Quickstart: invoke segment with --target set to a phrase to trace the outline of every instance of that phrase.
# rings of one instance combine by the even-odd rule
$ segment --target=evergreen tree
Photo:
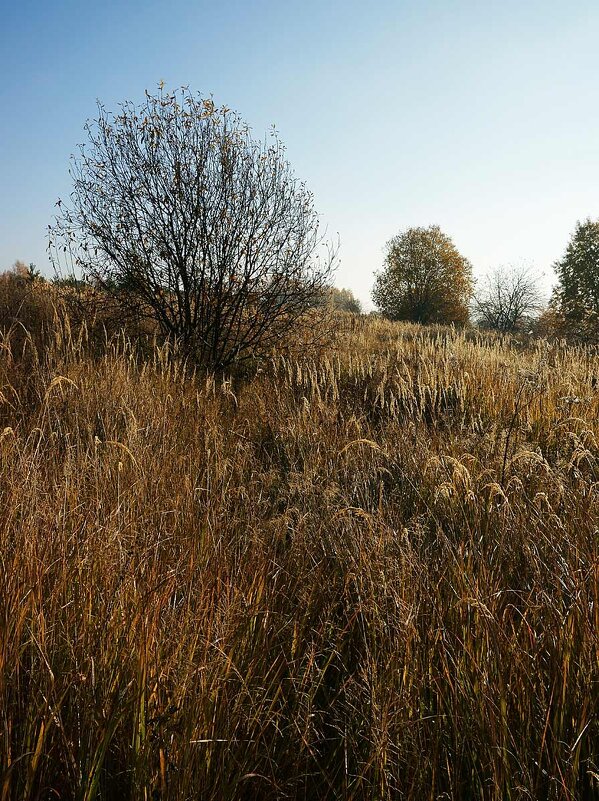
[[[593,342],[599,341],[599,220],[595,221],[588,219],[583,222],[578,222],[563,257],[554,266],[559,282],[554,291],[551,303],[563,320],[565,332]]]

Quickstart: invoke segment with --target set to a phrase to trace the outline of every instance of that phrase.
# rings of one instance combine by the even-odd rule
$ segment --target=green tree
[[[552,305],[562,318],[564,325],[564,332],[592,342],[599,342],[599,220],[595,221],[588,219],[583,222],[578,222],[563,256],[554,266],[558,279],[558,284],[553,291]]]
[[[446,323],[466,324],[469,318],[469,303],[473,290],[472,267],[469,261],[458,252],[450,237],[444,234],[438,226],[434,225],[427,228],[421,227],[410,228],[391,239],[386,245],[386,256],[383,270],[376,275],[372,297],[375,304],[386,317],[396,320],[407,320],[425,324]]]

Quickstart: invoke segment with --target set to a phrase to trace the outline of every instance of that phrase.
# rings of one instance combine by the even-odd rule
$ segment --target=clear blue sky
[[[324,223],[341,238],[341,263],[336,282],[368,301],[374,271],[381,267],[384,243],[407,226],[438,223],[474,265],[477,276],[495,265],[528,264],[550,283],[551,265],[562,253],[577,219],[599,216],[599,6],[598,0],[466,0],[444,1],[264,0],[87,2],[67,0],[0,0],[0,270],[20,258],[50,272],[44,235],[57,197],[69,195],[68,161],[99,98],[112,108],[122,99],[140,99],[162,79],[170,89],[184,83],[239,111],[260,137],[274,123],[296,173],[312,189]]]

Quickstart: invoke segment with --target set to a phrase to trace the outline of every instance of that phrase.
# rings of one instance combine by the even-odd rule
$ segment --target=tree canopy
[[[563,321],[565,332],[593,342],[599,341],[599,220],[595,221],[588,219],[583,222],[578,222],[563,257],[553,265],[559,279],[552,298],[552,305]]]
[[[72,162],[73,190],[68,203],[60,203],[56,224],[50,228],[50,250],[59,266],[67,259],[69,268],[106,294],[122,315],[151,318],[165,335],[174,338],[187,354],[210,368],[224,368],[235,361],[258,355],[281,341],[309,309],[314,309],[328,285],[336,254],[323,240],[311,193],[295,177],[284,155],[284,148],[274,133],[269,141],[256,141],[245,123],[234,112],[184,88],[172,93],[161,90],[156,96],[148,93],[142,105],[126,102],[115,115],[100,105],[98,118],[86,124],[87,142]]]
[[[375,304],[384,315],[395,320],[408,320],[425,324],[436,323],[448,323],[465,324],[469,317],[469,302],[473,288],[471,263],[458,252],[450,237],[444,234],[438,226],[434,225],[427,228],[421,227],[410,228],[391,239],[386,245],[386,256],[383,270],[376,275],[372,297]]]
[[[360,315],[362,309],[360,301],[353,293],[350,289],[344,288],[330,287],[327,297],[327,301],[334,309]]]

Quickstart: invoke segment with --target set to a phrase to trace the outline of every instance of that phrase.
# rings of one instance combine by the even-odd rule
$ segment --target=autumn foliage
[[[191,801],[395,801],[589,800],[598,798],[599,686],[599,541],[597,536],[599,448],[598,356],[593,349],[537,342],[525,348],[500,335],[339,315],[336,337],[319,356],[272,354],[251,380],[217,379],[186,367],[166,344],[144,355],[121,333],[91,348],[87,332],[63,316],[53,287],[45,338],[39,341],[17,323],[0,326],[0,792],[3,801]]]
[[[460,254],[450,238],[442,232],[438,226],[433,225],[427,228],[410,228],[389,241],[383,270],[376,275],[372,298],[382,313],[390,319],[411,321],[426,324],[435,323],[446,324],[451,323],[462,325],[469,320],[469,302],[473,289],[472,268],[468,260]]]

